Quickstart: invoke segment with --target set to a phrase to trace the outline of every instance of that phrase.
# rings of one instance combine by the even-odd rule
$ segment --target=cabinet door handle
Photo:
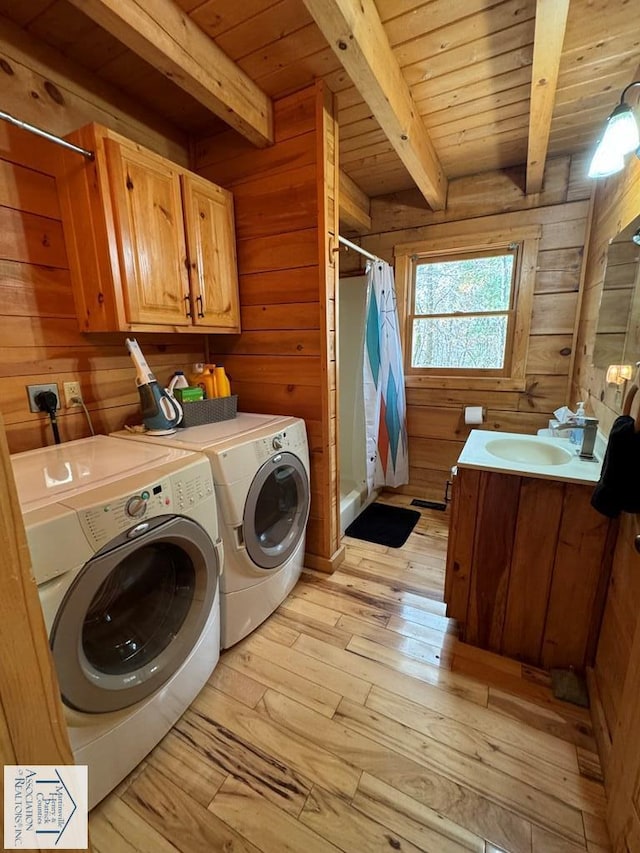
[[[203,308],[203,299],[202,295],[198,295],[196,301],[198,304],[198,317],[200,318],[204,318],[205,314]]]
[[[635,549],[639,554],[640,552],[640,534],[639,534],[634,537],[634,545]]]
[[[187,319],[192,317],[191,308],[190,298],[188,294],[184,296],[185,304],[185,309]]]

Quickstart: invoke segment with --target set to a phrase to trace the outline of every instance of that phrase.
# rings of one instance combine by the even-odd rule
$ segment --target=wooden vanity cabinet
[[[462,641],[547,669],[573,667],[579,670],[593,663],[610,571],[617,524],[596,512],[590,505],[592,486],[459,467],[453,479],[452,505],[447,560],[445,594],[448,615],[459,622]]]
[[[61,156],[58,181],[77,312],[82,331],[171,331],[239,333],[240,325],[233,200],[230,193],[103,127],[91,125],[70,136],[71,141],[96,152],[93,163],[65,151]]]

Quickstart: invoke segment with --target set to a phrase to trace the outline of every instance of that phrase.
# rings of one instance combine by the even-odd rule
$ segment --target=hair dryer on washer
[[[176,432],[176,427],[182,419],[182,409],[177,401],[159,385],[155,376],[150,369],[136,339],[127,339],[126,344],[136,369],[136,382],[140,398],[143,422],[149,434],[160,435],[168,435]]]

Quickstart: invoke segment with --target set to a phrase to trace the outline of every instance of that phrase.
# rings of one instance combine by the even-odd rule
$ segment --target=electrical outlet
[[[60,397],[57,384],[53,383],[54,384],[26,385],[28,396],[30,411],[37,413],[41,411],[38,407],[35,401],[35,396],[42,391],[51,391],[56,394],[58,401],[56,409],[60,409]]]
[[[72,402],[73,398],[82,398],[80,383],[76,381],[72,381],[70,382],[64,382],[63,385],[65,404],[65,408],[76,407],[81,403]]]

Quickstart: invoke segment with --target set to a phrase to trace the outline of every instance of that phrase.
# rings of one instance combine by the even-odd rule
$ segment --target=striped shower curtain
[[[367,457],[366,462],[367,483],[369,494],[375,488],[385,486],[398,486],[408,482],[408,457],[404,377],[393,271],[388,263],[380,261],[369,261],[367,267],[367,289],[363,373]]]

